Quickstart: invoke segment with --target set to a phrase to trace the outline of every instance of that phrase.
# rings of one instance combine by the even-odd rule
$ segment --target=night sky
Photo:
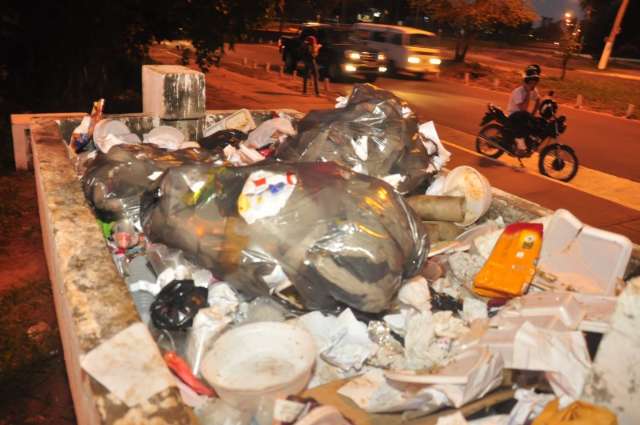
[[[581,9],[579,5],[579,0],[531,0],[540,17],[551,17],[555,19],[560,19],[566,11],[571,11],[580,15],[581,15]]]

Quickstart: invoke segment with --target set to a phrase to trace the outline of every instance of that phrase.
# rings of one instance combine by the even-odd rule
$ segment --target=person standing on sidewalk
[[[313,78],[313,83],[316,96],[319,96],[318,79],[318,69],[316,59],[321,45],[314,36],[308,36],[304,41],[302,48],[302,58],[304,65],[303,95],[307,93],[307,83],[309,78]]]

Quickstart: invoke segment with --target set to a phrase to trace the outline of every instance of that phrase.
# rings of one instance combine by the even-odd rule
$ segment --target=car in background
[[[286,72],[291,73],[302,65],[302,49],[305,39],[309,36],[314,36],[322,46],[318,53],[317,62],[321,78],[328,77],[331,81],[336,81],[346,76],[353,75],[363,76],[370,82],[375,81],[380,75],[384,75],[388,70],[386,57],[376,49],[364,46],[362,42],[352,36],[351,28],[347,26],[329,24],[309,23],[303,25],[298,35],[289,37],[282,36],[278,44]]]
[[[418,29],[409,27],[379,24],[363,23],[358,23],[353,25],[354,34],[369,48],[378,50],[384,53],[388,60],[389,73],[406,73],[422,79],[427,74],[435,74],[440,71],[441,55],[436,34]]]

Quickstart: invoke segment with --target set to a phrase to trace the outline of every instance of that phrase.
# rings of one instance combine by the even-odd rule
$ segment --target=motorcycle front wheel
[[[578,159],[572,148],[568,146],[559,144],[552,144],[545,147],[539,154],[539,170],[541,174],[560,181],[568,182],[574,178],[577,173],[579,165]]]
[[[499,145],[503,136],[503,128],[501,125],[493,123],[485,126],[481,129],[476,139],[476,151],[481,154],[494,159],[498,158],[504,153],[502,150],[491,145],[487,140]]]

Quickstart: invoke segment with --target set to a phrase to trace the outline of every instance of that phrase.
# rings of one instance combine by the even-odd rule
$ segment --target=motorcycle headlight
[[[414,64],[418,64],[422,61],[421,60],[418,56],[409,56],[407,60],[409,63]]]
[[[386,60],[386,57],[383,53],[379,53],[377,56],[377,60],[379,61],[383,61]]]
[[[359,60],[361,56],[360,57],[360,53],[353,51],[346,51],[345,54],[346,58],[353,60]]]

